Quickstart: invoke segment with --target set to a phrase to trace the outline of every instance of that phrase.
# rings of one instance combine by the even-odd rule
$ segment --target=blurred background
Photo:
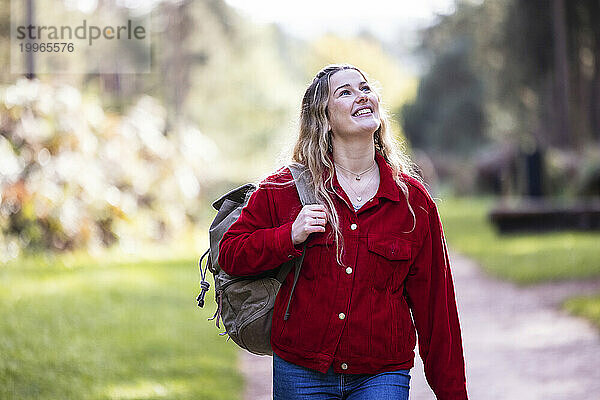
[[[504,0],[370,1],[367,8],[360,1],[296,2],[221,0],[150,0],[141,2],[151,16],[151,74],[36,74],[10,73],[10,0],[0,0],[0,293],[0,398],[238,398],[244,384],[235,364],[235,350],[204,317],[212,315],[212,303],[196,312],[197,258],[208,247],[207,230],[214,213],[210,202],[244,182],[258,180],[282,164],[295,137],[302,94],[316,72],[327,63],[355,63],[377,82],[394,122],[393,127],[438,199],[450,246],[477,260],[489,274],[521,284],[599,279],[600,179],[600,2],[593,0]],[[560,306],[600,325],[600,291],[591,295],[571,298]],[[103,9],[125,14],[140,1],[96,0],[63,0],[87,13]],[[24,12],[44,15],[34,0],[27,0]]]

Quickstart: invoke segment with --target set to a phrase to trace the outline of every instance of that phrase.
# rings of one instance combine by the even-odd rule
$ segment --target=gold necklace
[[[338,164],[334,164],[338,167],[344,171],[345,171],[353,175],[355,175],[355,179],[358,181],[360,181],[362,175],[363,175],[373,169],[373,168],[376,164],[374,159],[373,162],[373,164],[367,169],[359,173],[357,173],[345,168],[342,166]]]
[[[357,193],[352,186],[352,185],[343,174],[338,174],[339,178],[340,176],[344,180],[348,186],[348,187],[354,194],[358,203],[362,202],[362,196],[364,191],[369,185],[373,179],[376,174],[371,175],[371,177],[366,183],[364,186],[363,190],[361,190],[361,194]]]

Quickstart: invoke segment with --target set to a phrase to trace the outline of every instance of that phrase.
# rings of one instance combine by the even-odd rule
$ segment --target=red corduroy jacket
[[[449,260],[441,223],[436,206],[426,189],[416,180],[403,174],[402,179],[407,183],[410,203],[416,217],[415,225],[405,197],[393,178],[391,169],[380,154],[375,154],[380,173],[380,184],[375,197],[355,212],[348,197],[334,176],[335,202],[344,239],[343,267],[336,263],[335,250],[329,222],[324,233],[314,233],[309,236],[302,270],[291,302],[289,319],[285,322],[283,317],[293,280],[293,272],[288,275],[277,296],[273,315],[271,341],[273,352],[289,362],[323,372],[327,371],[332,364],[335,372],[352,374],[375,373],[411,368],[414,362],[415,326],[419,336],[419,352],[423,360],[427,380],[439,400],[467,400],[462,342]],[[262,182],[237,220],[224,235],[219,248],[219,265],[230,275],[252,275],[277,267],[284,262],[301,254],[302,244],[294,246],[291,239],[291,226],[302,207],[294,185],[271,185],[292,180],[289,169],[283,168]]]

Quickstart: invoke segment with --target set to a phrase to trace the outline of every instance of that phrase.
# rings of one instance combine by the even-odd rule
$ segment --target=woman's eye
[[[364,86],[360,89],[365,92],[370,92],[371,90],[369,86]]]
[[[340,96],[347,94],[350,94],[350,91],[348,90],[343,90],[340,92]]]

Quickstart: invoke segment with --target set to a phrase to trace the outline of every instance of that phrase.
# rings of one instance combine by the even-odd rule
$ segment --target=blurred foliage
[[[485,141],[485,118],[483,106],[483,90],[482,83],[470,63],[469,56],[469,38],[457,41],[436,58],[430,70],[421,80],[415,102],[404,106],[402,113],[404,117],[404,124],[410,140],[415,147],[431,150],[438,153],[449,152],[460,155],[468,155],[478,150]]]
[[[293,50],[280,42],[287,39],[273,26],[251,27],[240,23],[234,25],[237,31],[228,44],[215,48],[215,57],[208,57],[206,64],[198,68],[194,74],[186,112],[218,145],[225,159],[223,175],[230,180],[254,179],[259,175],[272,168],[274,158],[288,138],[295,134],[295,128],[292,123],[299,110],[303,87],[304,73],[296,67],[287,52]]]
[[[304,90],[319,69],[332,62],[351,62],[363,69],[382,86],[384,100],[391,111],[397,110],[415,91],[415,81],[376,39],[368,35],[345,39],[331,35],[309,42],[291,38],[274,25],[254,25],[220,0],[202,0],[156,1],[152,20],[152,74],[41,75],[30,81],[8,75],[9,0],[0,0],[0,44],[3,85],[0,89],[0,260],[12,259],[22,251],[86,249],[93,250],[118,242],[127,252],[140,249],[143,241],[171,239],[195,224],[204,224],[211,215],[210,202],[222,193],[247,180],[255,180],[283,162],[297,131],[296,123]],[[98,7],[114,7],[115,2],[98,2]],[[401,136],[400,126],[394,130]]]
[[[165,134],[165,109],[151,97],[143,96],[124,116],[105,113],[94,97],[87,97],[72,86],[47,84],[34,80],[22,79],[0,91],[0,205],[0,255],[4,260],[16,257],[21,248],[39,249],[50,248],[62,250],[83,247],[95,249],[119,239],[124,246],[134,247],[139,239],[161,239],[184,227],[186,223],[193,222],[200,212],[197,199],[200,193],[200,184],[214,175],[211,149],[216,146],[195,128],[185,125]]]
[[[403,127],[414,146],[428,152],[434,165],[442,158],[445,165],[436,165],[438,170],[457,170],[467,157],[471,161],[472,179],[469,191],[485,187],[499,194],[525,194],[527,185],[524,159],[538,148],[547,156],[542,168],[552,175],[543,177],[545,194],[600,195],[596,165],[600,126],[600,2],[589,0],[488,0],[482,1],[458,0],[455,13],[440,17],[437,23],[423,31],[420,51],[430,62],[431,67],[421,80],[414,103],[403,108]],[[556,159],[569,159],[575,171],[561,170]],[[571,173],[581,177],[582,181],[565,179]],[[456,164],[457,168],[448,168],[447,164]]]

